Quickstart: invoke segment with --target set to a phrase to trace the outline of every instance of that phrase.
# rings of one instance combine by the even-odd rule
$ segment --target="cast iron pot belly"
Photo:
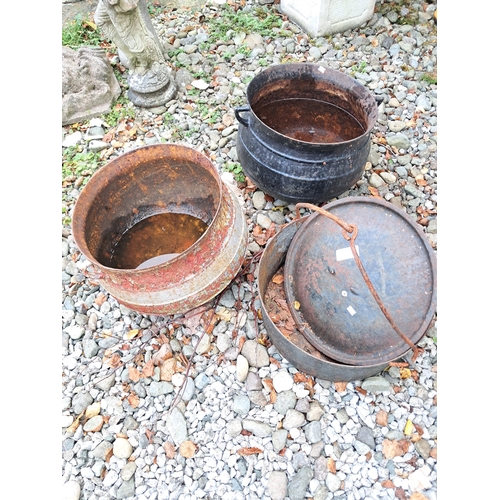
[[[376,121],[377,107],[375,99],[363,85],[347,75],[315,64],[298,63],[273,66],[263,71],[252,80],[247,89],[248,105],[235,109],[236,118],[240,121],[236,147],[238,158],[244,172],[260,189],[276,198],[290,202],[306,202],[317,203],[327,201],[343,193],[353,186],[361,176],[370,150],[370,134]]]
[[[244,212],[236,197],[220,179],[217,169],[206,156],[189,147],[172,144],[159,144],[137,148],[114,159],[95,173],[82,191],[75,205],[72,224],[75,241],[80,250],[91,263],[94,270],[93,277],[119,302],[140,313],[164,315],[182,313],[206,303],[223,290],[237,274],[244,260],[248,235]],[[190,215],[204,222],[208,228],[193,244],[169,260],[142,268],[116,268],[111,257],[114,250],[128,231],[151,216],[168,213]]]
[[[259,262],[257,283],[264,325],[271,341],[283,356],[298,369],[309,375],[334,382],[347,382],[364,379],[382,372],[388,366],[388,362],[382,362],[364,366],[355,366],[343,364],[324,355],[313,346],[302,334],[289,336],[285,336],[273,322],[267,309],[265,299],[267,290],[276,271],[285,264],[290,245],[297,232],[307,219],[301,218],[283,226],[277,234],[269,240]]]

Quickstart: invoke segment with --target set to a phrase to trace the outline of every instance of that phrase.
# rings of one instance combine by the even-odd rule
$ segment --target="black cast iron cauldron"
[[[235,115],[239,122],[236,150],[243,172],[263,191],[283,201],[317,203],[330,200],[351,188],[361,178],[370,148],[370,135],[377,118],[377,104],[373,96],[363,85],[344,73],[315,64],[303,63],[274,65],[259,73],[247,86],[248,105],[236,108]]]

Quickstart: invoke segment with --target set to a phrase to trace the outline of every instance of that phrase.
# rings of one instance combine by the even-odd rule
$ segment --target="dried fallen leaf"
[[[304,384],[305,387],[309,392],[310,397],[313,397],[315,393],[314,386],[314,382],[313,378],[308,378]]]
[[[195,454],[197,450],[197,446],[192,441],[188,440],[189,441],[184,441],[180,446],[179,451],[181,455],[185,458],[192,458]]]
[[[334,474],[336,474],[336,464],[334,460],[330,457],[327,461],[327,465],[328,471]]]
[[[284,276],[282,275],[275,275],[272,280],[272,282],[278,284],[282,284],[284,281]]]
[[[414,431],[414,426],[411,420],[407,420],[407,421],[404,428],[404,433],[406,436],[410,436]]]
[[[175,373],[176,358],[173,357],[168,359],[161,365],[160,370],[160,380],[163,381],[171,382],[173,374]]]
[[[401,439],[403,440],[391,440],[385,439],[383,442],[383,447],[382,452],[385,458],[389,459],[393,458],[397,456],[402,456],[408,451],[410,444],[407,440]]]
[[[406,379],[410,377],[411,377],[411,370],[408,368],[401,368],[400,371],[400,378],[402,379]]]
[[[308,377],[304,374],[300,372],[296,372],[293,378],[295,383],[304,383],[307,381]]]
[[[139,398],[137,394],[135,393],[131,393],[127,398],[128,403],[129,403],[132,408],[137,408],[139,404]]]
[[[388,412],[385,411],[381,409],[381,410],[378,411],[376,417],[376,423],[381,426],[386,427],[387,427],[388,423]]]
[[[370,192],[372,195],[373,196],[378,198],[382,198],[379,193],[377,189],[377,188],[370,186],[368,188]]]
[[[236,452],[240,455],[244,455],[242,456],[256,454],[262,453],[263,450],[259,448],[255,447],[244,447],[246,448],[241,448]]]
[[[269,357],[271,363],[275,364],[279,369],[281,366],[280,362],[273,357],[271,355],[270,358]]]
[[[358,386],[355,387],[356,391],[357,391],[364,396],[368,395],[367,394],[367,391],[364,389]]]
[[[397,487],[395,491],[395,496],[400,500],[405,500],[407,499],[405,491],[400,487]]]
[[[99,415],[101,407],[101,402],[97,401],[87,407],[85,411],[85,419],[89,419],[95,416]]]
[[[393,482],[389,479],[385,480],[381,483],[384,488],[395,488],[395,486]]]
[[[299,310],[300,308],[300,302],[298,301],[294,301],[293,306],[295,310]]]
[[[140,330],[138,329],[133,329],[126,333],[125,338],[129,340],[134,339],[132,338],[136,337]]]
[[[230,311],[224,307],[219,307],[215,315],[218,318],[226,322],[230,322],[232,318],[232,315]]]
[[[80,421],[80,420],[84,414],[84,411],[82,411],[76,418],[70,426],[66,428],[66,431],[72,433],[76,432],[76,430],[79,426],[81,422]]]
[[[424,493],[418,492],[414,492],[410,497],[410,499],[408,500],[428,500],[428,497],[423,494]]]
[[[121,358],[119,354],[117,353],[113,353],[111,357],[106,360],[106,363],[112,368],[116,368],[120,366],[121,364]]]
[[[113,455],[113,448],[111,447],[107,452],[105,456],[105,462],[108,463]]]
[[[129,366],[128,369],[128,375],[130,379],[134,382],[138,382],[141,376],[139,370],[138,370],[133,366]]]
[[[100,307],[106,300],[107,298],[105,294],[101,293],[94,299],[94,303],[98,306]]]
[[[151,358],[144,366],[142,370],[141,377],[142,378],[146,378],[151,377],[154,373],[154,363],[152,359]]]
[[[335,382],[334,384],[337,392],[341,393],[346,391],[347,383],[348,382]]]
[[[169,343],[163,343],[160,348],[152,357],[153,363],[156,365],[161,365],[166,360],[173,357],[172,350]]]
[[[171,459],[175,457],[175,447],[172,443],[168,442],[165,442],[163,446],[164,449],[166,454],[167,458]]]
[[[273,392],[274,388],[273,384],[272,379],[267,378],[262,380],[262,382],[266,384],[271,392],[272,390]]]

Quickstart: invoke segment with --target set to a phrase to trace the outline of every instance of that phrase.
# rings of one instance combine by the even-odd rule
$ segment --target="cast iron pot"
[[[243,210],[235,196],[221,180],[216,168],[205,155],[189,147],[172,144],[159,144],[137,148],[114,159],[95,173],[82,191],[75,205],[71,230],[78,248],[92,264],[94,278],[119,302],[140,313],[163,315],[182,313],[206,303],[223,290],[237,274],[245,257],[248,233]],[[112,267],[110,257],[116,245],[128,229],[149,216],[168,212],[195,216],[208,224],[207,229],[195,243],[168,261],[145,268],[119,269]]]
[[[351,188],[361,178],[370,148],[370,134],[377,120],[377,104],[373,96],[363,85],[344,73],[315,64],[303,63],[273,65],[260,73],[247,86],[248,105],[236,108],[235,115],[239,122],[236,150],[243,171],[260,189],[276,198],[290,202],[304,202],[317,203],[330,200]],[[322,103],[325,109],[337,108],[357,122],[360,128],[358,135],[351,139],[332,142],[317,142],[313,135],[306,140],[291,137],[267,125],[263,120],[259,110],[285,100],[307,100],[312,103]],[[323,130],[329,130],[322,113],[306,113],[299,116],[295,112],[284,116],[282,122],[289,121],[289,128],[303,126],[301,137],[307,137],[307,130],[320,128],[322,120]]]
[[[378,374],[388,367],[388,362],[375,363],[365,366],[355,366],[342,364],[326,356],[315,348],[303,335],[297,335],[285,336],[273,322],[266,307],[265,298],[268,287],[274,275],[285,262],[290,245],[296,233],[307,219],[301,218],[286,225],[272,238],[268,242],[259,262],[258,273],[258,290],[264,325],[271,341],[282,355],[298,369],[309,375],[334,382],[347,382],[364,379]]]

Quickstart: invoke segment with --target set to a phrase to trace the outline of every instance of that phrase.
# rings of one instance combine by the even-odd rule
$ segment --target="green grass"
[[[225,41],[229,39],[227,32],[229,27],[233,32],[243,32],[247,34],[258,33],[264,37],[269,37],[273,38],[279,36],[275,28],[280,28],[282,24],[282,19],[273,8],[257,7],[251,10],[245,10],[241,9],[235,12],[233,8],[226,4],[219,11],[217,16],[207,20],[209,35],[209,42],[214,43],[220,40]]]
[[[86,175],[90,177],[96,170],[102,166],[103,162],[100,158],[98,153],[92,152],[81,152],[77,147],[69,147],[63,152],[62,161],[62,179],[73,176],[78,177],[82,175]]]
[[[352,74],[359,73],[366,73],[366,68],[368,65],[366,61],[360,61],[360,62],[356,64],[351,67],[351,72]]]
[[[73,49],[76,49],[83,46],[100,46],[101,40],[101,36],[98,28],[93,21],[88,18],[85,18],[80,15],[77,15],[74,20],[69,23],[62,31],[62,45],[67,46]]]
[[[234,177],[237,182],[244,182],[245,180],[245,175],[241,166],[239,163],[232,162],[228,162],[222,166],[222,170],[228,172],[232,173]]]
[[[413,8],[409,2],[397,3],[393,1],[378,5],[376,5],[376,12],[384,16],[389,12],[392,11],[396,12],[399,16],[395,24],[404,25],[410,25],[414,26],[418,23],[419,19],[418,12]]]
[[[421,78],[421,80],[426,82],[430,84],[437,84],[437,74],[431,73],[425,73]]]
[[[112,110],[107,114],[103,118],[106,123],[112,127],[116,126],[120,121],[127,118],[131,119],[135,119],[135,109],[128,105],[130,101],[122,94],[118,98],[114,104]]]

